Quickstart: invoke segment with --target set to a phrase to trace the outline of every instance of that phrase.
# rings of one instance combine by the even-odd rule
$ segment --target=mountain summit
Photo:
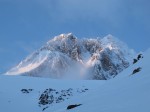
[[[91,79],[106,80],[114,77],[130,65],[130,63],[134,56],[134,51],[130,49],[122,42],[111,35],[107,35],[107,36],[103,38],[87,39],[79,39],[71,33],[67,33],[69,34],[62,34],[57,36],[50,40],[43,46],[41,48],[34,52],[25,59],[18,64],[18,65],[7,72],[6,75],[22,75],[38,77],[60,78],[86,79]]]

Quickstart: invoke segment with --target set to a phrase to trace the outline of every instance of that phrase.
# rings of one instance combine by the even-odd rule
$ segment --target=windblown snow
[[[75,36],[73,34],[69,33],[70,34],[62,34],[57,36],[50,40],[43,46],[41,48],[30,55],[24,60],[20,62],[21,63],[7,72],[6,75],[23,75],[37,77],[45,77],[63,79],[69,78],[74,79],[92,79],[105,80],[110,79],[114,77],[119,73],[129,66],[131,61],[133,58],[135,54],[133,50],[128,48],[125,44],[116,38],[111,35],[107,35],[107,36],[103,38],[87,39],[79,39]]]

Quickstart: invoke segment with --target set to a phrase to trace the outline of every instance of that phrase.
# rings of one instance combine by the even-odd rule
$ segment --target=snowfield
[[[0,112],[58,112],[150,112],[150,72],[150,68],[149,70],[150,65],[149,60],[150,54],[150,50],[149,48],[137,62],[122,72],[114,78],[110,80],[102,81],[104,80],[67,80],[39,78],[30,77],[22,76],[8,76],[0,75]],[[67,110],[68,105],[74,105],[76,104],[81,104],[80,106]],[[40,101],[44,104],[39,104],[39,101]],[[140,70],[135,70],[140,67]]]
[[[98,86],[103,85],[105,81],[96,81],[90,80],[92,81],[82,80],[60,80],[41,78],[35,78],[23,76],[0,76],[0,112],[11,112],[9,111],[18,112],[28,112],[32,111],[39,112],[43,111],[44,105],[41,107],[40,108],[38,104],[40,95],[47,89],[51,88],[56,90],[59,91],[71,89],[73,89],[72,94],[69,99],[67,99],[63,102],[67,102],[70,100],[75,98],[76,99],[75,97],[84,97],[82,96],[86,94],[89,92],[83,92],[82,94],[82,90],[89,89],[86,91],[92,91],[96,89],[97,87]],[[54,108],[54,110],[58,107],[62,105],[62,103],[57,103],[59,104],[54,103],[50,105],[49,106],[48,104],[49,108]],[[28,93],[23,93],[21,90],[23,89],[33,89],[32,91]]]

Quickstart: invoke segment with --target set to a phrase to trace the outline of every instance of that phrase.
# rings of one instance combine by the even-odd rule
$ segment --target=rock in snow
[[[110,79],[114,77],[119,73],[129,66],[134,56],[134,51],[128,48],[125,44],[114,37],[110,35],[107,36],[101,39],[102,38],[90,39],[77,39],[77,37],[70,33],[68,34],[62,34],[58,36],[55,37],[49,41],[43,46],[39,49],[30,55],[24,60],[19,63],[19,65],[18,65],[7,72],[6,75],[22,75],[38,77],[60,78],[64,78],[64,79],[68,78],[75,79],[88,79],[105,80]]]

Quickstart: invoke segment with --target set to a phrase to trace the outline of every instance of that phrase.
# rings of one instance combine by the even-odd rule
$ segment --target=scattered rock
[[[137,59],[133,59],[133,64],[137,63],[139,61]]]
[[[75,90],[74,90],[71,88],[70,88],[66,90],[57,91],[57,90],[50,88],[45,90],[41,93],[43,94],[40,94],[39,101],[38,100],[39,107],[41,107],[43,111],[48,108],[48,105],[55,103],[60,103],[68,99],[70,99],[71,96],[73,96],[73,92],[75,92]],[[83,93],[87,91],[89,89],[85,88],[81,89],[78,88],[76,92],[79,93]],[[81,106],[79,105],[81,104],[77,105],[75,106]],[[67,108],[70,108],[71,107],[72,109],[71,105],[70,107]]]
[[[29,93],[34,90],[32,89],[21,89],[21,92],[24,93]]]
[[[135,59],[133,59],[133,64],[137,63],[142,57],[143,59],[143,55],[142,54],[138,54],[137,58]]]
[[[44,108],[43,108],[42,112],[43,111],[48,108],[48,106]]]
[[[50,104],[54,102],[54,96],[52,94],[55,90],[56,92],[56,90],[49,88],[50,89],[46,89],[40,96],[38,104],[39,102],[39,105],[45,105]]]
[[[137,58],[138,60],[144,57],[143,56],[142,54],[141,54],[139,54]]]
[[[87,91],[89,89],[86,88],[85,90]]]
[[[132,73],[132,75],[141,71],[141,69],[143,68],[139,67],[135,69],[134,69]]]

